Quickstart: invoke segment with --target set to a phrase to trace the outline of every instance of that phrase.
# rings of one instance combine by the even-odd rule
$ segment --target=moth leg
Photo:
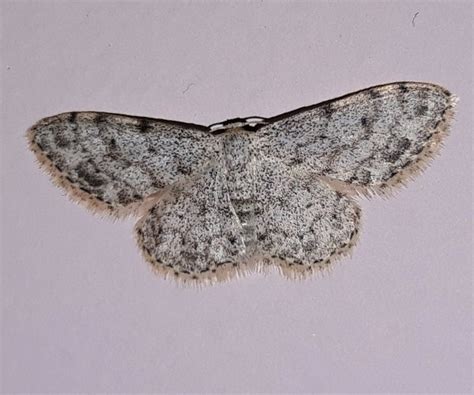
[[[211,169],[193,183],[172,189],[147,211],[135,227],[137,241],[146,259],[157,272],[165,276],[171,276],[179,280],[206,283],[229,279],[238,273],[243,274],[249,269],[241,227],[225,198],[225,183],[221,174],[216,169]]]
[[[355,245],[359,233],[360,217],[360,209],[351,198],[333,189],[321,181],[301,178],[291,175],[275,166],[272,168],[268,166],[262,170],[263,174],[259,186],[259,215],[257,219],[257,235],[258,249],[268,258],[280,265],[284,274],[291,277],[308,274],[328,266],[334,259],[349,253],[350,249]]]

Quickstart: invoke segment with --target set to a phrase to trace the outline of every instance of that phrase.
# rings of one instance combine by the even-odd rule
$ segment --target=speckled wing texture
[[[158,272],[172,275],[181,279],[223,279],[228,277],[235,271],[244,269],[248,257],[241,224],[229,200],[224,171],[216,167],[210,167],[202,176],[186,185],[174,187],[156,203],[136,225],[137,240],[146,258]]]
[[[360,217],[360,209],[351,198],[335,190],[322,181],[292,172],[290,168],[276,161],[263,161],[259,167],[256,188],[257,193],[256,208],[256,228],[257,248],[262,257],[272,260],[280,266],[286,276],[292,277],[309,274],[326,267],[334,259],[347,253],[355,243],[358,237]]]
[[[65,189],[70,197],[96,212],[111,214],[118,217],[133,213],[150,197],[172,184],[188,177],[197,171],[201,171],[211,157],[212,144],[209,143],[212,137],[204,126],[184,124],[148,118],[97,112],[70,112],[42,119],[30,128],[27,135],[31,148],[35,153],[40,163],[52,176],[54,182]]]
[[[389,190],[424,168],[426,161],[439,149],[441,141],[448,131],[448,123],[452,116],[455,99],[447,90],[435,84],[411,82],[400,82],[370,88],[339,98],[301,109],[269,119],[267,124],[258,130],[260,152],[267,158],[275,158],[297,171],[308,172],[319,177],[324,177],[350,192],[357,191],[365,194],[373,192],[382,193]]]
[[[428,83],[400,82],[374,87],[267,119],[259,118],[235,119],[206,127],[178,122],[106,113],[82,112],[65,113],[41,120],[28,130],[28,140],[40,163],[71,197],[96,212],[106,212],[118,217],[131,214],[141,216],[135,227],[136,240],[145,258],[159,274],[196,284],[211,283],[275,265],[285,276],[299,278],[328,267],[330,263],[351,251],[360,233],[360,209],[355,201],[358,195],[386,194],[426,167],[428,161],[440,148],[454,112],[455,97],[442,87]]]
[[[184,280],[221,280],[256,269],[255,263],[275,262],[286,276],[295,277],[308,274],[327,266],[332,259],[349,251],[357,239],[360,216],[360,209],[351,199],[336,191],[323,182],[296,176],[285,166],[277,162],[247,162],[239,174],[248,176],[254,167],[256,177],[242,183],[230,182],[236,173],[229,172],[237,162],[228,158],[221,161],[222,167],[210,167],[206,173],[188,185],[173,188],[159,200],[138,223],[136,227],[137,239],[146,259],[151,263],[157,272]],[[222,138],[224,146],[236,148],[235,140],[246,140],[240,136],[231,134]]]

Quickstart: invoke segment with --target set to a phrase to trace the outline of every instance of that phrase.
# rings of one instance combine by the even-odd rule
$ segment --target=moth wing
[[[292,174],[291,170],[280,164],[269,162],[263,164],[259,170],[259,181],[257,185],[257,204],[256,227],[257,249],[263,256],[274,260],[282,267],[284,274],[291,277],[308,274],[325,267],[335,259],[348,253],[357,241],[360,221],[360,209],[351,198],[335,190],[322,181],[309,177],[299,177]]]
[[[30,128],[27,133],[30,148],[36,155],[42,167],[50,173],[54,182],[60,186],[75,200],[80,202],[93,211],[108,213],[117,216],[127,215],[137,210],[147,197],[178,181],[201,171],[212,158],[213,138],[207,127],[170,121],[116,114],[96,112],[69,112],[42,119]]]
[[[177,185],[161,197],[138,222],[135,228],[137,241],[145,258],[157,272],[165,276],[171,276],[183,281],[210,282],[227,279],[246,268],[248,255],[243,239],[242,228],[228,199],[225,177],[220,170],[211,166],[203,175],[185,185]]]
[[[399,184],[425,167],[427,162],[439,148],[448,131],[449,122],[453,115],[456,98],[444,88],[433,84],[412,82],[399,82],[370,88],[312,106],[303,108],[268,119],[267,124],[259,128],[257,132],[259,150],[265,158],[277,159],[296,170],[324,177],[347,190],[365,193],[372,191],[381,192]]]

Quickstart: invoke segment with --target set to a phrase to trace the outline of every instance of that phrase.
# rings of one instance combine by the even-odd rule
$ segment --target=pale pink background
[[[289,392],[469,392],[472,388],[471,332],[472,250],[472,46],[473,7],[470,2],[216,2],[2,2],[1,66],[2,234],[2,387],[4,392]],[[140,256],[132,236],[133,221],[115,222],[97,217],[71,202],[41,173],[25,144],[24,131],[41,117],[71,110],[97,110],[136,114],[207,124],[238,116],[269,116],[373,85],[398,80],[420,80],[442,84],[460,96],[457,121],[443,151],[426,173],[392,199],[363,200],[363,233],[352,258],[337,264],[329,275],[294,283],[275,273],[247,277],[200,290],[186,289],[154,276]]]

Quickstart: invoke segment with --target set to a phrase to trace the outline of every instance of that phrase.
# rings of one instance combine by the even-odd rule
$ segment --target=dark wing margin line
[[[75,114],[76,117],[79,114],[96,114],[100,116],[110,116],[125,117],[132,118],[136,120],[141,120],[141,119],[152,122],[157,122],[182,127],[180,128],[199,130],[205,132],[210,132],[210,128],[207,126],[185,122],[178,121],[174,120],[155,118],[145,116],[117,113],[98,111],[91,111],[85,110],[83,111],[68,111],[60,113],[45,117],[42,120],[61,116],[69,114]]]
[[[257,117],[263,119],[267,123],[263,124],[257,124],[254,128],[255,131],[274,122],[290,117],[299,113],[311,110],[341,100],[345,99],[351,96],[369,91],[377,88],[381,88],[394,85],[402,86],[406,84],[413,84],[429,86],[439,89],[448,96],[454,96],[447,90],[439,85],[431,83],[414,81],[396,81],[394,82],[376,85],[348,93],[341,96],[320,102],[307,106],[305,106],[267,118],[263,117]],[[209,126],[167,119],[155,118],[144,116],[119,113],[83,110],[85,111],[68,111],[42,118],[45,119],[68,114],[93,113],[106,116],[118,116],[157,122],[173,125],[188,129],[200,130],[204,132],[211,132],[211,128]]]
[[[402,87],[409,84],[421,85],[427,86],[434,87],[441,90],[445,94],[449,97],[454,96],[448,90],[441,86],[436,84],[424,82],[410,81],[396,81],[394,82],[376,85],[359,90],[348,93],[338,97],[327,100],[311,105],[302,107],[283,113],[277,115],[272,117],[264,118],[267,123],[268,124],[256,125],[255,130],[257,130],[272,123],[279,121],[297,114],[330,104],[347,98],[357,94],[361,94],[374,89],[381,88],[398,85]]]

